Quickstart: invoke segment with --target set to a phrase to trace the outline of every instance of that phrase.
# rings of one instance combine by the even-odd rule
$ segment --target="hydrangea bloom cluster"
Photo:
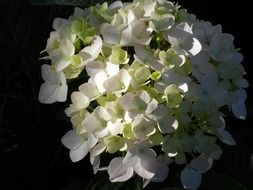
[[[248,82],[243,78],[245,71],[241,64],[243,57],[234,46],[232,34],[223,33],[220,25],[213,26],[210,22],[199,20],[192,14],[169,1],[163,0],[135,0],[131,3],[124,3],[117,1],[109,5],[105,3],[84,9],[76,8],[73,14],[68,19],[56,18],[53,23],[53,29],[47,42],[46,51],[49,55],[43,58],[51,60],[51,65],[42,65],[42,77],[45,81],[40,88],[39,99],[42,103],[50,104],[56,102],[63,102],[67,100],[68,82],[84,73],[88,76],[88,81],[84,81],[75,92],[70,92],[71,103],[65,112],[72,122],[73,128],[62,137],[62,142],[70,151],[70,157],[73,162],[79,161],[89,154],[91,163],[95,173],[99,170],[107,170],[111,182],[124,182],[136,174],[143,178],[145,185],[151,182],[162,182],[168,177],[169,165],[174,163],[185,166],[181,173],[180,179],[184,188],[192,190],[197,189],[201,182],[201,176],[212,167],[213,160],[219,159],[223,151],[217,144],[218,141],[231,145],[236,145],[235,141],[226,129],[224,108],[232,112],[236,118],[245,119],[246,115],[245,101],[246,93],[244,89],[248,86]],[[114,155],[113,159],[106,165],[100,165],[100,158],[105,152]]]

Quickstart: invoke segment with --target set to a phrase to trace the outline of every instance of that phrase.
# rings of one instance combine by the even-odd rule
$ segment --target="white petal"
[[[91,46],[86,47],[82,50],[80,50],[88,53],[92,55],[92,57],[95,57],[96,58],[99,54],[101,50],[103,42],[102,41],[101,37],[98,35],[94,37],[93,41]]]
[[[100,157],[98,156],[94,157],[90,156],[90,163],[91,163],[93,167],[93,171],[95,175],[96,174],[99,168],[100,164]]]
[[[61,72],[56,72],[57,74],[58,79],[59,83],[59,85],[63,85],[67,84],[66,81],[66,77],[64,73],[65,72],[59,71]]]
[[[104,84],[104,83],[108,77],[107,76],[105,72],[101,71],[102,72],[97,73],[94,78],[94,81],[97,87],[97,89],[98,89],[100,93],[104,93],[106,91],[103,84]]]
[[[62,59],[56,62],[55,63],[55,67],[56,71],[62,71],[64,69],[70,64],[70,60],[68,59]]]
[[[114,64],[109,62],[106,62],[106,65],[105,70],[108,75],[111,76],[118,74],[119,70],[119,65]]]
[[[119,102],[123,108],[124,110],[129,111],[138,109],[138,107],[135,96],[133,95],[135,94],[127,93],[126,94],[119,98]]]
[[[91,100],[92,100],[96,99],[99,95],[98,88],[97,90],[96,86],[90,83],[86,83],[82,84],[80,87],[79,85],[79,90],[86,96]]]
[[[72,161],[73,162],[77,162],[84,158],[87,154],[89,150],[86,143],[81,144],[77,149],[71,149],[69,155],[70,153],[70,157]]]
[[[60,87],[56,84],[50,84],[46,82],[42,84],[39,91],[39,97],[38,97],[40,102],[42,103],[49,104],[56,102],[56,100],[58,92],[58,87]]]
[[[121,122],[120,121],[113,123],[110,121],[107,122],[107,127],[112,135],[116,135],[120,133],[121,129]]]
[[[102,46],[103,43],[102,40],[98,34],[97,36],[95,36],[91,45],[84,48],[79,52],[80,56],[83,58],[84,62],[79,65],[78,67],[81,67],[87,64],[87,63],[96,59],[100,53]]]
[[[179,55],[194,56],[196,55],[201,51],[202,47],[200,43],[197,39],[193,37],[191,28],[186,22],[182,22],[171,31],[170,30],[166,31],[165,31],[164,35],[165,39],[169,41],[172,45],[172,49]]]
[[[123,29],[127,27],[124,25],[120,25],[116,26],[108,24],[104,24],[101,29],[101,34],[103,35],[103,39],[105,43],[110,44],[120,44],[121,34]]]
[[[136,119],[132,122],[133,130],[135,137],[139,139],[147,139],[150,135],[154,134],[156,130],[155,128],[155,124],[154,122],[146,121],[145,119],[141,118],[137,119]]]
[[[94,116],[98,119],[103,122],[108,121],[110,118],[110,116],[108,112],[105,108],[101,106],[97,106],[94,111]]]
[[[104,128],[100,129],[100,130],[95,132],[95,136],[99,139],[100,139],[108,135],[109,135],[109,131],[108,128]]]
[[[176,28],[178,29],[186,32],[192,34],[192,29],[187,22],[183,22],[179,24],[178,24]]]
[[[84,133],[82,136],[84,140],[84,143],[86,143],[88,148],[89,148],[89,149],[94,147],[98,141],[98,140],[93,134],[89,133]]]
[[[111,77],[106,80],[105,81],[103,84],[103,86],[107,93],[108,92],[117,92],[121,90],[123,88],[124,88],[122,83],[117,76],[112,76],[114,77]]]
[[[187,83],[183,83],[179,85],[178,88],[182,90],[184,93],[188,92],[188,87]]]
[[[58,90],[56,98],[56,101],[61,102],[65,102],[67,98],[68,85],[67,87],[67,85],[63,85],[59,87]]]
[[[101,154],[106,148],[106,144],[102,142],[98,143],[95,147],[94,146],[90,152],[91,157],[95,157]]]
[[[86,67],[86,71],[89,76],[93,76],[99,72],[104,70],[106,66],[104,63],[97,61],[93,61],[88,63],[87,63]]]
[[[113,9],[117,9],[123,7],[122,1],[114,1],[114,2],[110,4],[108,8],[111,10]]]
[[[82,127],[84,127],[88,132],[93,133],[102,129],[102,128],[101,124],[95,116],[91,115],[88,116],[84,119],[82,123]]]
[[[62,144],[69,149],[75,149],[77,148],[82,144],[83,140],[81,136],[82,135],[78,135],[75,130],[71,130],[67,132],[61,139]]]
[[[148,158],[150,157],[142,158],[141,156],[141,159],[138,159],[136,165],[134,167],[134,171],[140,176],[146,179],[150,179],[154,177],[155,176],[156,166],[157,168],[156,161],[153,159]]]
[[[105,88],[107,92],[112,92],[119,93],[126,92],[129,86],[131,81],[131,77],[128,72],[124,69],[121,69],[116,75],[108,79],[104,82],[104,88]]]
[[[143,90],[138,94],[138,98],[146,104],[148,104],[149,103],[151,99],[148,93],[146,93],[148,92]]]
[[[44,65],[41,66],[41,69],[42,77],[44,81],[49,83],[52,84],[57,84],[59,82],[58,77],[58,75],[57,75],[55,70],[49,65],[44,64]]]
[[[183,187],[189,190],[197,190],[201,182],[201,173],[191,168],[186,166],[182,172],[181,173],[180,180],[181,178],[181,182],[183,186]]]
[[[132,31],[133,33],[132,28],[132,27],[133,26],[129,25],[122,31],[121,36],[120,45],[125,46],[129,45],[130,43],[131,45],[132,39]],[[129,12],[131,12],[130,10]]]
[[[124,93],[128,88],[129,86],[131,81],[131,77],[127,71],[128,70],[122,69],[121,69],[118,74],[118,76],[119,80],[123,83],[124,87]]]
[[[133,168],[122,164],[123,157],[117,157],[112,160],[111,161],[108,168],[108,173],[110,177],[110,181],[113,182],[122,182],[126,181],[132,177],[133,175]]]
[[[161,71],[164,67],[164,65],[155,58],[154,59],[154,55],[153,52],[145,48],[145,46],[137,45],[135,43],[134,48],[134,49],[136,53],[135,57],[136,59],[144,64],[148,64],[149,66],[155,70],[157,70]]]
[[[132,151],[127,151],[127,153],[122,161],[123,164],[129,166],[133,166],[137,163],[138,157],[136,154],[136,151],[134,150],[130,150]]]
[[[157,105],[158,107],[158,102],[154,99],[152,99],[150,103],[148,105],[145,111],[145,112],[149,114],[153,112],[155,109],[156,111]]]
[[[72,56],[72,54],[73,56],[75,52],[75,48],[71,41],[67,39],[63,39],[65,40],[61,41],[60,46],[60,48],[63,54],[64,55],[68,57]]]
[[[88,107],[90,103],[89,98],[86,96],[81,92],[75,91],[77,92],[73,92],[71,95],[71,100],[73,104],[73,106],[77,108],[78,109],[84,109]]]
[[[193,41],[192,48],[188,50],[189,55],[191,56],[195,56],[196,55],[201,51],[202,47],[200,42],[195,38],[193,38]]]

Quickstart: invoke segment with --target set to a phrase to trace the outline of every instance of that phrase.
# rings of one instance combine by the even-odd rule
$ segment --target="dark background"
[[[39,104],[37,97],[39,88],[42,82],[40,68],[43,62],[38,60],[40,53],[45,47],[47,39],[52,28],[52,22],[55,17],[67,17],[73,12],[73,7],[67,6],[34,6],[29,1],[13,0],[0,0],[0,190],[16,190],[31,189],[36,190],[55,189],[74,189],[78,190],[86,185],[93,179],[93,175],[88,156],[80,162],[72,163],[69,158],[67,149],[62,146],[60,140],[62,135],[72,127],[62,112],[68,103],[57,103],[50,105]],[[217,0],[208,1],[182,0],[178,3],[191,12],[196,14],[198,18],[210,21],[214,24],[222,24],[223,31],[234,35],[236,47],[240,48],[245,57],[243,64],[248,73],[246,77],[252,85],[252,75],[251,64],[253,64],[253,51],[252,13],[248,0],[242,0],[237,2]],[[253,129],[251,125],[253,121],[252,87],[247,89],[248,93],[247,105],[248,109],[248,117],[244,122],[229,117],[229,128],[239,144],[235,147],[223,146],[224,152],[221,160],[215,163],[214,169],[223,174],[227,175],[248,187],[249,190],[253,189],[252,180],[252,172],[250,171],[249,158],[253,150]],[[214,188],[216,186],[205,188],[206,190]]]

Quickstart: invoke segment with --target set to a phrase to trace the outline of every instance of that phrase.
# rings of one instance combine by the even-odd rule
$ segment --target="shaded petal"
[[[213,159],[208,156],[208,155],[203,154],[198,157],[194,159],[192,159],[189,165],[190,167],[195,169],[201,173],[205,173],[207,171],[212,167],[213,163]]]
[[[61,71],[67,67],[68,67],[69,63],[70,65],[70,60],[68,59],[62,59],[56,62],[55,63],[55,68],[57,71]]]
[[[98,56],[100,54],[103,42],[102,41],[101,37],[98,35],[96,36],[95,36],[91,45],[84,48],[79,52],[80,55],[83,59],[84,60],[83,63],[82,63],[77,67],[81,67],[85,65],[89,62],[95,60]]]
[[[161,154],[158,158],[158,161],[156,170],[155,175],[151,180],[151,181],[156,182],[162,182],[167,178],[169,170],[169,167],[167,166],[168,162],[168,160],[165,160]],[[167,159],[169,158],[168,156]]]
[[[99,72],[104,70],[106,66],[105,64],[99,61],[93,61],[88,63],[87,63],[86,67],[86,71],[89,76],[93,76]]]
[[[41,66],[41,69],[42,77],[44,81],[49,83],[52,84],[57,84],[59,82],[58,77],[58,75],[57,75],[55,70],[49,65],[44,64],[44,65]]]
[[[82,127],[83,127],[88,131],[91,133],[93,133],[102,129],[101,123],[98,120],[94,115],[90,115],[88,116],[84,119],[82,123]]]
[[[56,102],[57,97],[58,93],[58,88],[60,87],[56,84],[50,84],[46,82],[42,84],[39,91],[39,96],[38,98],[40,102],[46,104],[50,104]]]
[[[86,96],[91,100],[92,100],[96,99],[99,95],[98,88],[97,90],[96,86],[90,83],[86,83],[82,84],[80,87],[79,85],[79,90]]]
[[[145,156],[139,158],[135,166],[134,167],[134,171],[140,176],[146,179],[150,179],[154,177],[155,175],[156,170],[157,166],[157,164],[156,160],[149,157],[143,157]]]
[[[79,147],[82,143],[83,141],[82,136],[77,134],[75,130],[71,130],[67,132],[61,139],[62,144],[69,149],[75,149]]]
[[[77,162],[84,158],[87,154],[89,150],[86,143],[81,144],[78,148],[75,149],[71,149],[69,155],[70,153],[70,157],[72,161],[73,162]]]
[[[102,122],[108,121],[110,118],[110,116],[107,110],[108,109],[103,108],[105,107],[99,106],[95,108],[94,112],[94,116]]]
[[[83,136],[84,142],[85,144],[86,142],[87,146],[89,149],[95,146],[98,141],[98,140],[93,134],[89,133],[85,133],[81,136]]]
[[[130,150],[132,151],[127,151],[127,153],[122,161],[123,164],[129,166],[133,166],[137,163],[138,157],[136,154],[136,151],[134,150]]]
[[[67,19],[59,18],[55,18],[53,22],[53,26],[52,26],[54,30],[58,31],[62,29],[62,27],[67,25],[69,22]]]
[[[154,99],[153,98],[149,104],[148,103],[146,110],[144,111],[148,114],[152,113],[155,109],[156,111],[157,105],[158,107],[158,102]]]
[[[94,157],[90,156],[90,163],[91,163],[93,167],[93,171],[95,175],[96,174],[99,168],[100,164],[100,157],[98,156]]]
[[[61,41],[60,46],[61,51],[63,54],[64,55],[68,57],[72,56],[72,54],[73,56],[75,52],[75,48],[73,44],[70,40],[66,39],[65,39]]]
[[[189,190],[197,190],[201,182],[201,177],[202,179],[201,173],[191,168],[186,166],[183,171],[182,171],[180,176],[181,182],[184,188],[188,189]]]
[[[100,142],[95,146],[94,146],[90,152],[91,157],[95,157],[101,154],[106,148],[106,144],[104,142]]]
[[[236,142],[232,136],[228,131],[224,130],[224,128],[222,127],[218,129],[217,130],[217,137],[223,142],[229,145],[236,145]]]
[[[133,168],[122,164],[123,157],[117,157],[112,160],[111,161],[108,168],[108,173],[110,177],[110,181],[113,182],[122,182],[126,181],[132,177],[133,175]]]
[[[63,85],[59,87],[58,90],[57,96],[56,99],[58,102],[65,102],[67,98],[68,85],[67,87],[67,85]]]
[[[73,92],[71,95],[71,100],[73,104],[73,106],[77,108],[78,109],[84,109],[88,107],[90,103],[89,98],[82,93],[83,92],[75,91],[77,92]]]
[[[246,90],[240,89],[236,91],[236,95],[238,99],[236,103],[232,104],[232,111],[235,117],[239,119],[245,119],[247,114],[245,103],[244,103],[246,99],[247,95],[245,91]]]

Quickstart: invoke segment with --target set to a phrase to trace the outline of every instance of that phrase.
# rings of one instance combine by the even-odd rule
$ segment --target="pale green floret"
[[[107,148],[106,149],[108,152],[112,154],[118,151],[125,146],[125,141],[122,137],[118,136],[109,136],[104,138],[104,143],[105,143]]]
[[[181,95],[179,88],[175,85],[173,84],[171,85],[170,85],[166,87],[164,92],[166,103],[167,103],[169,107],[174,108],[179,106],[183,99],[182,93]]]
[[[114,64],[127,64],[129,61],[128,55],[127,51],[124,50],[118,47],[114,47],[113,49],[112,47],[112,52],[110,56],[109,57],[109,61]]]

